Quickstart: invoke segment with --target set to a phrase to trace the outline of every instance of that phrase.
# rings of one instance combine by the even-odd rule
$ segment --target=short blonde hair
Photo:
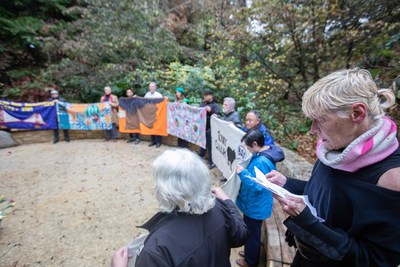
[[[153,175],[155,180],[156,186],[155,194],[162,212],[172,212],[175,208],[180,212],[186,212],[190,214],[195,214],[199,215],[205,213],[215,206],[215,198],[211,192],[211,186],[212,184],[209,171],[199,156],[186,149],[174,149],[163,152],[153,163]]]
[[[315,118],[331,113],[335,113],[341,116],[348,116],[352,105],[356,103],[364,103],[367,108],[368,115],[375,120],[381,117],[385,114],[384,109],[391,107],[395,102],[395,97],[393,92],[389,89],[379,89],[373,80],[370,72],[364,69],[354,68],[353,69],[341,70],[334,72],[320,79],[305,92],[302,99],[302,109],[304,114],[308,117]]]

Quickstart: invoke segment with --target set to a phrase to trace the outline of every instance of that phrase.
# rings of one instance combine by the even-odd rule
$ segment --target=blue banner
[[[57,129],[57,117],[55,103],[51,101],[47,102],[29,103],[23,103],[0,100],[0,128],[6,128],[38,130]]]

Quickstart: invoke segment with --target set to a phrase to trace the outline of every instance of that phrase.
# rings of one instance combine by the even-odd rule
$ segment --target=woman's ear
[[[367,113],[367,109],[365,104],[363,103],[357,103],[352,106],[351,115],[353,122],[358,123],[362,123],[366,117]]]

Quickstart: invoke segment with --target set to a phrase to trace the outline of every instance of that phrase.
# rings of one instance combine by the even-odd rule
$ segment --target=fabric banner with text
[[[205,136],[206,126],[206,109],[197,107],[191,106],[185,103],[168,103],[167,107],[168,109],[167,116],[168,134],[173,135],[180,138],[204,148],[206,147],[206,140]]]
[[[52,101],[47,102],[29,103],[23,103],[0,100],[0,128],[29,129],[35,130],[39,130],[56,129],[57,127],[56,107]]]
[[[241,130],[236,127],[232,122],[228,122],[218,118],[214,114],[211,118],[211,126],[212,148],[212,157],[213,161],[222,173],[225,178],[230,177],[231,173],[235,170],[237,165],[247,160],[252,155],[245,147],[241,142],[241,138],[246,134]]]
[[[139,133],[145,135],[152,135],[167,136],[167,98],[152,98],[135,97],[131,98],[119,98],[119,131],[123,133]]]
[[[111,129],[112,125],[111,120],[111,108],[109,103],[102,103],[80,104],[76,104],[64,102],[57,102],[57,108],[58,124],[60,129],[83,130],[107,130]]]
[[[213,115],[211,119],[212,156],[213,161],[226,179],[228,180],[221,187],[231,200],[235,201],[240,189],[241,183],[239,176],[236,173],[236,167],[239,163],[246,169],[252,155],[241,142],[241,138],[244,136],[245,132],[238,128],[231,122],[224,121]]]

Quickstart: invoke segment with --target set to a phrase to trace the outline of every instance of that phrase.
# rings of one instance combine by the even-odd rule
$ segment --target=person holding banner
[[[51,97],[48,101],[59,102],[65,102],[65,99],[59,96],[59,94],[57,90],[53,89],[50,91]],[[58,128],[53,130],[54,135],[53,144],[55,144],[59,142],[59,130]],[[66,142],[70,142],[70,139],[69,130],[65,129],[63,131],[64,139]]]
[[[139,144],[140,142],[139,133],[129,133],[129,138],[127,142],[128,143],[134,142],[135,140],[135,145]],[[127,88],[126,93],[127,98],[130,98],[137,97],[136,93],[135,96],[132,89],[128,89]]]
[[[184,89],[182,87],[178,87],[177,89],[176,87],[175,102],[180,103],[184,103],[188,104],[189,102],[190,101],[186,98]]]
[[[239,255],[245,258],[243,259],[237,259],[236,262],[239,266],[246,267],[257,267],[259,262],[261,243],[261,228],[263,220],[264,220],[270,217],[272,212],[273,198],[272,193],[257,183],[251,178],[256,176],[255,167],[257,167],[264,175],[276,169],[275,164],[262,153],[270,148],[264,145],[264,134],[258,129],[251,129],[243,136],[241,140],[245,145],[248,151],[253,154],[251,159],[246,169],[240,165],[237,166],[236,171],[239,176],[241,181],[241,185],[236,202],[239,209],[243,212],[244,222],[246,223],[249,233],[249,237],[244,247],[244,251],[240,251]]]
[[[106,102],[110,103],[112,115],[111,113],[112,130],[105,130],[105,134],[106,136],[105,141],[109,141],[109,140],[113,139],[114,142],[117,142],[118,134],[116,125],[118,121],[118,113],[117,109],[119,105],[118,97],[110,93],[112,93],[111,87],[107,86],[105,87],[104,88],[104,95],[101,97],[100,102]]]
[[[233,122],[237,128],[241,129],[243,128],[242,122],[239,115],[235,110],[235,102],[234,98],[229,97],[225,97],[227,98],[224,98],[223,107],[223,114],[222,118],[223,120]]]
[[[257,128],[258,129],[263,133],[265,141],[264,145],[268,146],[269,145],[274,144],[274,140],[271,134],[269,129],[262,123],[261,118],[260,112],[256,110],[250,110],[246,115],[245,126],[242,130],[246,132],[251,129]]]
[[[184,103],[188,104],[189,102],[189,101],[185,96],[185,92],[183,88],[179,87],[177,88],[176,89],[175,102],[178,103]],[[178,137],[177,143],[178,147],[184,148],[188,148],[188,143],[186,140],[179,138]]]
[[[155,90],[157,90],[157,86],[155,82],[151,82],[149,85],[149,91],[145,94],[144,98],[161,98],[163,97],[160,93]],[[150,147],[155,145],[157,149],[158,148],[161,146],[161,136],[155,135],[151,135],[151,143],[149,144],[149,148]]]
[[[203,92],[203,98],[204,102],[200,105],[200,107],[204,107],[207,111],[206,126],[206,149],[202,148],[200,148],[199,155],[200,157],[204,158],[207,150],[208,152],[208,157],[209,169],[215,168],[215,164],[213,163],[212,156],[211,148],[212,142],[211,133],[210,120],[212,115],[215,114],[219,116],[220,114],[220,108],[218,104],[214,99],[213,93],[210,89],[205,89]]]
[[[283,151],[282,148],[274,143],[274,140],[269,129],[261,122],[261,118],[260,114],[257,110],[253,110],[249,112],[248,112],[246,116],[246,121],[245,126],[242,130],[246,132],[250,129],[258,129],[263,133],[265,142],[264,143],[265,146],[269,146],[269,149],[266,151],[265,156],[268,156],[271,161],[272,159],[273,163],[276,163],[285,160],[285,156]]]

